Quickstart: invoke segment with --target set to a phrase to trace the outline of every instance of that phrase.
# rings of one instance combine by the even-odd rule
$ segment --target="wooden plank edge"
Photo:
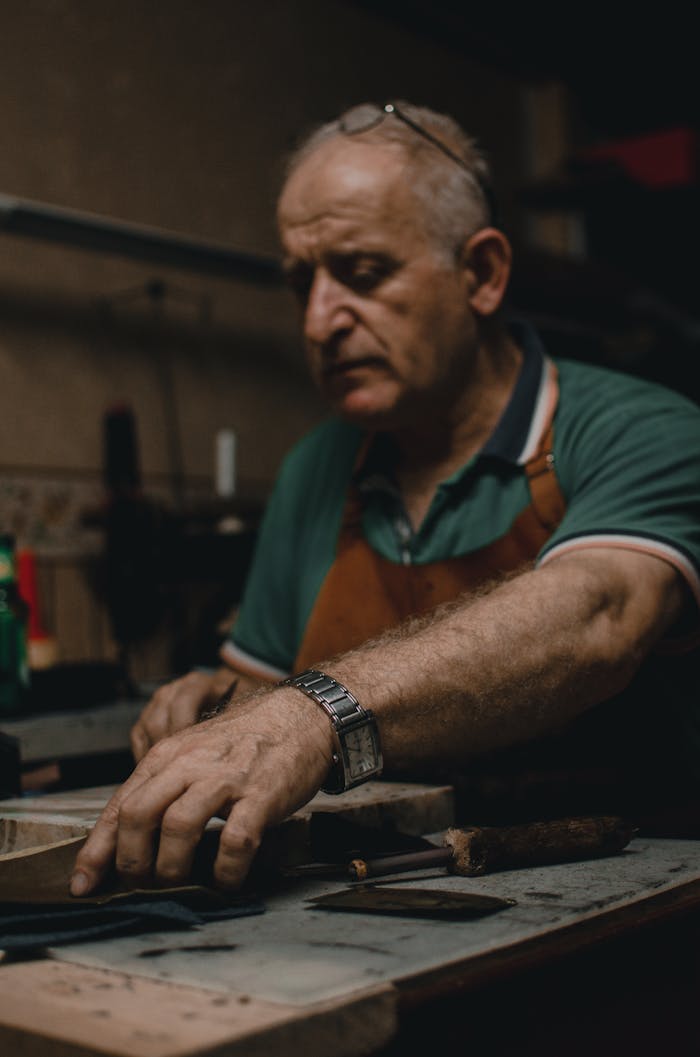
[[[392,1038],[397,1028],[397,995],[391,984],[379,984],[348,996],[303,1007],[271,1002],[240,993],[214,993],[189,986],[141,978],[110,970],[93,969],[62,962],[43,961],[10,964],[0,967],[0,1053],[39,1057],[280,1057],[354,1057],[378,1049]]]

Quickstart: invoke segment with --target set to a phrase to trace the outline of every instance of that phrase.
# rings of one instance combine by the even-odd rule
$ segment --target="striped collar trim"
[[[509,328],[523,355],[521,370],[508,403],[491,436],[479,453],[483,456],[491,456],[500,458],[517,465],[523,465],[537,452],[542,438],[551,424],[558,400],[557,370],[534,330],[527,324],[516,320]]]
[[[541,376],[529,429],[522,450],[515,461],[519,465],[526,464],[538,451],[542,439],[551,424],[557,406],[559,393],[556,367],[548,356],[544,354],[542,362]]]

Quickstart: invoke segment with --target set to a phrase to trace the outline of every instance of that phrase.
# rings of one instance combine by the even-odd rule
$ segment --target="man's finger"
[[[159,689],[143,710],[131,732],[130,738],[132,750],[137,761],[143,758],[153,745],[167,736],[169,732],[169,713],[173,696],[173,685],[170,684]]]
[[[165,884],[177,884],[186,880],[190,874],[196,849],[208,821],[216,815],[228,813],[232,798],[230,782],[220,782],[212,775],[211,781],[200,780],[192,783],[182,795],[166,811],[162,819],[155,873],[157,880]]]
[[[207,700],[209,688],[209,684],[203,685],[183,685],[174,696],[170,704],[168,719],[169,727],[169,733],[173,733],[191,726],[197,722]]]
[[[103,811],[90,835],[77,856],[70,883],[70,893],[77,898],[86,895],[96,887],[113,864],[118,824],[118,807],[113,797]]]
[[[131,793],[123,798],[119,810],[115,864],[117,872],[127,883],[136,885],[150,882],[153,876],[156,854],[157,840],[162,818],[168,807],[178,801],[188,787],[189,779],[181,766],[175,761]]]
[[[130,734],[130,745],[133,756],[136,762],[140,762],[149,750],[152,744],[145,727],[144,727],[140,720],[132,727]]]
[[[114,863],[120,815],[120,805],[125,794],[131,789],[138,789],[145,779],[137,768],[130,778],[109,800],[77,857],[70,883],[71,894],[77,897],[86,895],[97,887]]]
[[[232,807],[220,837],[218,853],[214,865],[214,880],[217,886],[226,889],[233,889],[240,886],[248,873],[254,857],[260,845],[264,831],[271,818],[270,804],[266,801],[251,797],[238,800]]]
[[[70,886],[71,895],[82,896],[87,894],[97,887],[114,863],[120,819],[121,806],[124,799],[132,793],[137,793],[149,780],[154,772],[148,758],[137,765],[125,783],[114,793],[103,810],[87,840],[77,856]]]

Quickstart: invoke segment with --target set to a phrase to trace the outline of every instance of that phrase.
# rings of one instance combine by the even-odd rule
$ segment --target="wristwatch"
[[[333,726],[338,746],[327,781],[322,788],[325,793],[339,794],[381,774],[383,762],[376,721],[371,711],[364,709],[350,691],[342,684],[319,670],[310,669],[286,679],[278,685],[296,687],[322,707],[328,715]]]

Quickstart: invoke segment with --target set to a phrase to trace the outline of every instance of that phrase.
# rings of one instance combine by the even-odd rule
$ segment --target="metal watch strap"
[[[339,738],[345,732],[371,723],[377,729],[372,712],[363,708],[348,688],[333,678],[318,670],[309,669],[301,673],[283,680],[279,685],[296,687],[322,707],[329,717],[335,731]],[[322,790],[328,793],[340,793],[376,775],[368,774],[366,779],[350,781],[346,774],[341,753],[334,752],[332,768]],[[379,753],[377,772],[381,767],[381,753]]]

